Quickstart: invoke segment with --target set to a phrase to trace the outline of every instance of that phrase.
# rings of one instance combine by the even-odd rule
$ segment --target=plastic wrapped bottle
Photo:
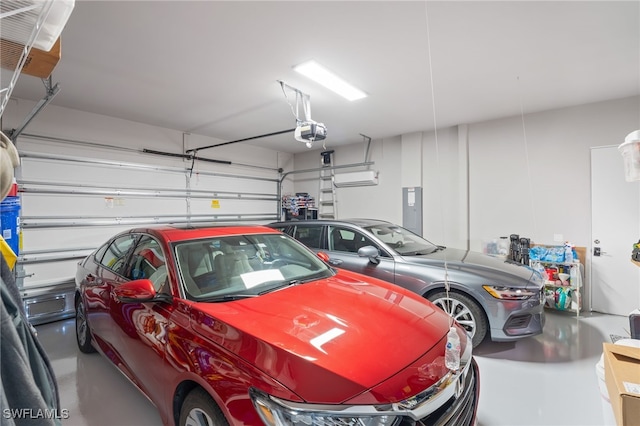
[[[570,269],[570,282],[572,286],[574,286],[579,287],[578,278],[579,269],[578,271],[579,266],[577,265],[572,265]]]
[[[565,252],[565,260],[564,258],[565,263],[573,263],[574,259],[573,258],[573,252],[571,244],[568,242],[564,244]]]
[[[447,341],[445,349],[445,364],[447,368],[454,371],[459,369],[460,365],[460,353],[461,349],[460,344],[460,340],[459,336],[455,327],[451,327],[447,335]]]

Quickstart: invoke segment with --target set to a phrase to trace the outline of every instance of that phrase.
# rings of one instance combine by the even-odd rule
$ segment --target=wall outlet
[[[553,240],[555,241],[553,242],[564,242],[563,235],[561,234],[554,234]]]

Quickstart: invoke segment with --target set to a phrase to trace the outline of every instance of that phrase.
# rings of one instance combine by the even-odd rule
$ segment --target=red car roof
[[[160,235],[166,240],[172,242],[198,239],[202,238],[222,236],[237,235],[266,234],[276,234],[280,232],[264,225],[218,225],[190,226],[186,225],[184,226],[166,226],[142,229],[136,229],[131,231],[137,231],[148,232]]]

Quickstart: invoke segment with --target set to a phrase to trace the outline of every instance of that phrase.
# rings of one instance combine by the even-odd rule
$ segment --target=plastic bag
[[[565,259],[565,251],[563,246],[544,247],[542,246],[535,246],[529,249],[529,256],[531,260],[534,260],[546,262],[563,263]]]

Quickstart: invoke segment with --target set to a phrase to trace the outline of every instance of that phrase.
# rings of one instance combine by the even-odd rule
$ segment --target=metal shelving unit
[[[3,45],[2,62],[3,69],[8,69],[11,73],[1,72],[0,101],[0,117],[2,115],[23,68],[27,61],[29,53],[41,30],[50,12],[53,0],[15,0],[0,2],[0,38]]]
[[[571,300],[568,308],[559,309],[555,304],[545,300],[545,308],[570,312],[575,312],[578,317],[582,309],[583,297],[582,291],[584,279],[583,265],[579,262],[558,262],[535,260],[530,260],[530,266],[537,270],[539,263],[543,268],[554,267],[562,268],[568,271],[574,270],[576,272],[570,274],[569,285],[563,285],[550,280],[545,280],[545,299],[548,293],[550,295],[559,289],[570,289],[571,293]]]

